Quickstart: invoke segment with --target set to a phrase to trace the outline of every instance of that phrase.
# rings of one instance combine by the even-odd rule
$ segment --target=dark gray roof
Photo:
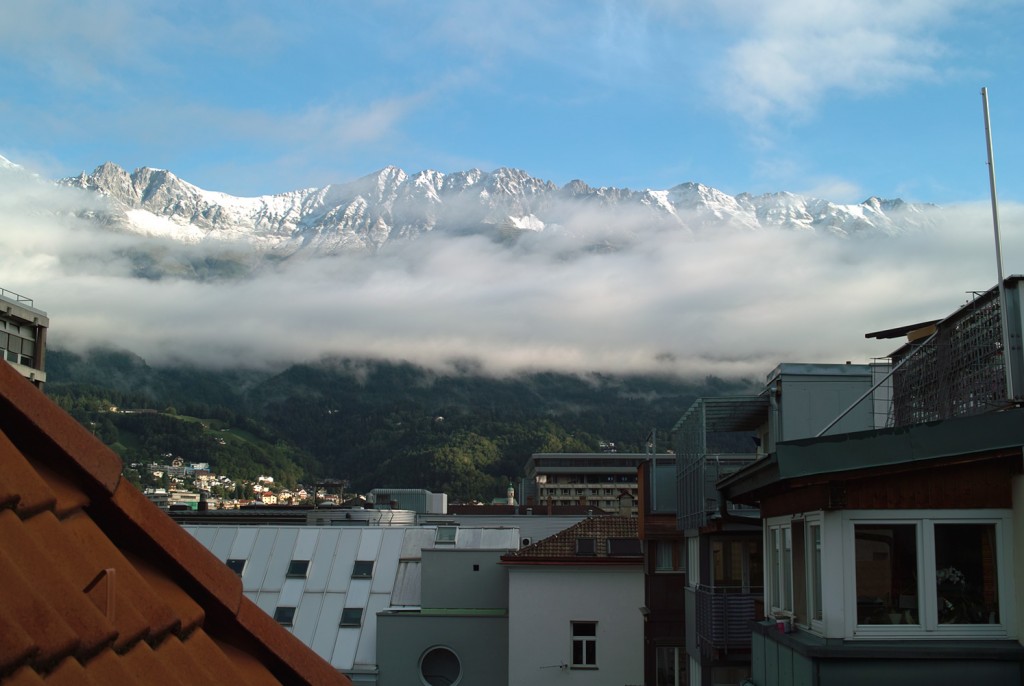
[[[775,452],[722,479],[717,485],[728,499],[738,499],[772,485],[791,479],[929,461],[952,457],[1020,450],[1024,443],[1024,408],[887,429],[851,433],[779,443]]]

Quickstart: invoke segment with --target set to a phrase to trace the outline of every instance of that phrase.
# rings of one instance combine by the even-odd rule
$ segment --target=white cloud
[[[813,113],[824,96],[835,91],[857,95],[885,91],[917,81],[937,78],[935,61],[944,51],[934,32],[950,20],[953,10],[965,4],[960,0],[902,0],[837,0],[825,3],[808,0],[794,0],[734,2],[719,0],[716,4],[726,25],[747,28],[740,39],[727,49],[712,86],[731,110],[755,124],[786,116],[806,117]]]
[[[133,244],[131,237],[99,232],[70,216],[42,210],[80,206],[81,195],[40,182],[0,183],[0,224],[9,227],[0,238],[0,286],[29,296],[51,316],[51,344],[78,350],[104,341],[136,351],[153,364],[176,359],[211,365],[291,363],[326,355],[381,356],[443,367],[457,360],[476,359],[494,373],[537,368],[576,371],[660,371],[692,375],[761,376],[780,361],[864,361],[887,353],[891,344],[864,340],[863,333],[946,315],[962,303],[967,291],[987,289],[995,280],[987,204],[949,208],[937,229],[892,239],[837,240],[822,236],[774,232],[693,237],[677,232],[652,232],[617,252],[560,259],[543,250],[513,250],[480,238],[438,239],[411,244],[372,259],[348,256],[292,263],[249,280],[213,283],[179,280],[146,281],[130,278],[128,261],[110,255]],[[1007,231],[1003,255],[1024,255],[1023,237]],[[1024,222],[1024,207],[1003,207],[1006,227]],[[1007,273],[1020,272],[1024,265],[1007,263]]]

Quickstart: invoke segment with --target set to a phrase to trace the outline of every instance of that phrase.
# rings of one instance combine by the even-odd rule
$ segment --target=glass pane
[[[656,649],[656,686],[682,686],[683,682],[680,672],[679,647],[671,646],[663,646]]]
[[[791,593],[792,585],[792,544],[791,529],[788,527],[783,530],[784,536],[784,548],[782,552],[782,563],[783,571],[781,576],[782,584],[782,607],[786,609],[793,609]]]
[[[586,665],[596,665],[596,641],[591,640],[587,640],[585,643]]]
[[[1000,621],[999,612],[996,558],[996,524],[936,524],[934,528],[935,537],[937,610],[939,624],[977,624],[996,623]]]
[[[856,587],[858,624],[919,624],[918,606],[917,557],[916,526],[912,524],[864,524],[855,526]]]
[[[592,622],[577,622],[572,625],[573,631],[573,636],[596,636],[596,623]]]
[[[811,565],[812,605],[813,619],[818,620],[822,620],[822,585],[821,566],[822,562],[821,553],[821,529],[820,525],[810,525]]]
[[[578,640],[573,640],[573,651],[572,664],[577,665],[583,664],[583,645],[582,641]]]
[[[779,529],[771,529],[769,546],[770,564],[769,572],[771,575],[770,600],[771,607],[780,607],[781,596],[779,591],[781,584],[781,571],[779,563]]]
[[[656,571],[671,571],[673,568],[673,548],[672,543],[665,541],[660,541],[656,543]]]

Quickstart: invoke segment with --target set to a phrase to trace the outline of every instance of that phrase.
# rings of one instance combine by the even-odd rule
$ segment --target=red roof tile
[[[350,681],[243,596],[240,579],[122,477],[120,459],[7,364],[0,364],[0,641],[0,680],[5,684],[189,684],[210,683],[350,685]]]

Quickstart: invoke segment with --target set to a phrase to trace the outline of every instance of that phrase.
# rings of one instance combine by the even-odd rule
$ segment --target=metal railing
[[[700,585],[695,588],[697,632],[697,640],[702,653],[709,654],[713,651],[721,651],[727,653],[731,651],[745,652],[750,650],[751,640],[750,620],[755,619],[755,607],[757,601],[763,599],[763,589],[759,587],[712,587]]]
[[[0,287],[0,296],[9,300],[32,307],[33,305],[33,300],[12,291]]]

